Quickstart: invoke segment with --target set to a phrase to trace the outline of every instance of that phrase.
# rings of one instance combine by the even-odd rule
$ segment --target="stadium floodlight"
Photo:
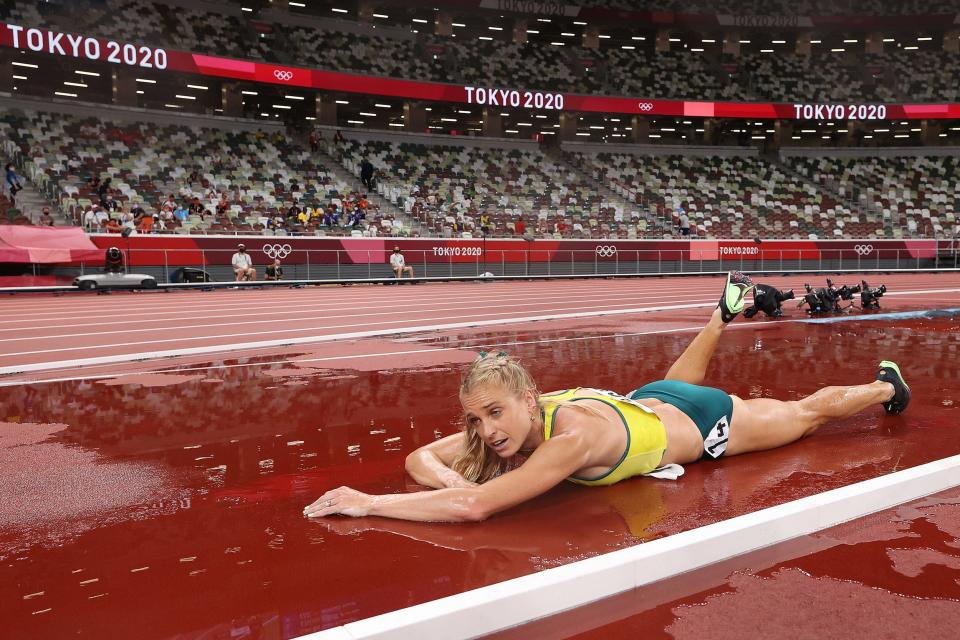
[[[556,46],[564,46],[564,43],[562,42],[552,42],[549,44]]]
[[[813,129],[803,129],[802,128],[801,133],[817,133],[817,130]]]
[[[902,48],[905,50],[918,50],[918,46],[906,46]]]
[[[157,84],[156,80],[141,78],[135,78],[135,82],[143,83],[148,84]]]
[[[587,137],[591,135],[589,132],[579,132],[575,134],[578,136],[582,136]]]
[[[459,121],[455,118],[445,118],[441,117],[440,120],[442,122],[452,122],[454,123]]]
[[[609,35],[601,34],[597,36],[599,37],[597,38],[604,39],[609,39],[612,37]]]
[[[774,53],[774,49],[761,49],[760,52],[763,53]]]
[[[654,134],[650,133],[652,134],[648,134],[648,138],[654,138],[658,139],[662,137],[658,134]]]
[[[276,109],[290,110],[292,107],[288,105],[275,104],[271,106]]]
[[[412,22],[417,23],[424,24],[428,24],[428,20],[418,18],[414,18],[413,17]]]
[[[532,123],[524,122],[518,122],[520,123],[516,123],[516,126],[530,127],[533,126]]]
[[[537,21],[540,22],[547,23],[551,23],[552,21],[551,19],[545,18],[538,18]]]
[[[144,95],[145,92],[142,90],[137,90],[136,93],[138,95]]]
[[[389,16],[385,14],[381,14],[375,13],[371,15],[375,18],[382,19],[387,19],[390,17]]]
[[[663,127],[659,130],[662,132],[674,132],[677,130],[674,128],[669,128]]]
[[[182,107],[182,105],[172,104],[165,104],[164,106],[168,108],[181,109]]]
[[[316,120],[316,118],[312,116],[307,116],[306,115],[305,120],[312,121]]]
[[[307,6],[303,3],[291,1],[287,2],[289,6],[292,6],[301,8],[305,8]]]
[[[738,41],[740,42],[738,43],[743,44],[749,44],[752,42],[749,40],[742,40],[742,39]]]
[[[846,43],[857,43],[860,41],[857,39],[844,39],[843,42]]]
[[[210,88],[209,87],[201,85],[197,85],[189,84],[188,83],[187,88],[199,90],[207,90]]]
[[[679,38],[669,38],[668,40],[671,42],[679,42],[682,40]]]
[[[883,128],[885,129],[874,129],[874,133],[887,133],[891,130],[889,129]]]
[[[295,100],[304,101],[306,98],[302,96],[290,95],[284,95],[284,99]]]
[[[946,133],[941,133],[940,132],[939,137],[947,137],[948,134]]]
[[[786,44],[786,41],[784,40],[772,40],[771,43],[774,44]]]
[[[526,32],[528,34],[540,34],[540,32],[539,30],[535,30],[527,29]]]
[[[258,92],[252,91],[241,91],[241,94],[244,95],[257,96],[258,94]]]
[[[714,39],[702,39],[701,42],[703,43],[707,43],[711,44],[716,43],[716,40]]]
[[[37,64],[27,63],[14,61],[14,62],[10,63],[14,66],[24,67],[27,68],[37,69],[39,68]]]
[[[503,31],[503,27],[495,26],[488,26],[488,30],[495,31]]]
[[[457,110],[457,113],[463,114],[472,115],[472,112],[468,110]]]
[[[864,139],[872,139],[873,137],[873,136],[868,134],[863,136]]]
[[[540,114],[536,114],[534,117],[538,119],[547,119],[548,116]]]
[[[488,41],[492,41],[493,39],[492,37],[486,36],[480,36],[479,35],[478,40]]]
[[[28,80],[28,76],[14,75],[11,77],[16,80]]]
[[[500,112],[500,116],[504,117],[508,117],[510,114],[506,112],[502,112],[501,114]]]
[[[375,105],[374,106],[378,108],[391,108],[391,105],[383,103],[375,103]]]
[[[822,42],[822,40],[811,40],[810,43],[813,44],[821,44]]]
[[[364,121],[352,120],[347,120],[347,123],[350,124],[357,124],[361,125],[365,124]]]
[[[635,47],[631,45],[622,45],[621,48],[625,50],[635,50]]]
[[[77,94],[73,93],[63,92],[57,91],[53,93],[57,96],[66,97],[77,98],[78,96]]]
[[[831,52],[845,52],[845,49],[843,48],[833,48],[832,47]]]
[[[63,85],[81,88],[88,88],[88,85],[81,83],[76,82],[64,81]],[[25,79],[27,78],[22,78]]]
[[[792,138],[790,139],[796,140],[800,140],[801,138],[801,136],[792,136]]]
[[[895,134],[894,137],[897,138],[907,138],[911,136],[908,134]]]
[[[702,48],[691,48],[690,51],[693,52],[704,52],[704,49]]]
[[[764,135],[754,135],[750,138],[757,140],[755,139],[759,139],[761,140],[766,139],[766,136]]]
[[[377,117],[378,114],[370,112],[359,112],[359,115],[367,117]]]
[[[917,41],[932,41],[932,37],[917,37]]]
[[[563,37],[574,37],[577,35],[576,34],[569,32],[561,32],[560,36],[561,35]]]
[[[332,8],[330,9],[334,12],[341,13],[348,13],[348,10],[339,8]]]
[[[388,123],[388,126],[395,127],[402,127],[405,125],[402,123]]]
[[[196,100],[196,97],[194,96],[179,94],[175,94],[175,98],[187,100]]]
[[[92,72],[80,70],[76,70],[75,73],[79,75],[89,76],[94,77],[100,77],[101,74],[97,72]]]
[[[245,12],[252,12],[253,10],[252,8],[246,7],[241,7],[241,10]]]
[[[346,105],[350,104],[349,101],[343,100],[336,100],[335,103],[337,104]]]
[[[894,38],[884,38],[883,41],[885,43],[889,43],[896,42],[896,39]]]
[[[645,37],[641,36],[634,36],[630,39],[637,41],[645,41],[646,39]]]
[[[454,27],[459,27],[461,28],[466,27],[465,23],[459,23],[453,22],[450,24]]]

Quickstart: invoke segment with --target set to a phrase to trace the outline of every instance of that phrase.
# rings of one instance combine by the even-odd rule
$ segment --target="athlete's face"
[[[467,427],[475,430],[489,448],[499,456],[505,458],[511,457],[521,450],[535,446],[536,436],[534,426],[539,424],[535,397],[530,390],[520,396],[499,385],[484,385],[476,388],[461,398]]]

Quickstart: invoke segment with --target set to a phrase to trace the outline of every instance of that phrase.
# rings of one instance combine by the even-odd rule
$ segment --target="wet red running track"
[[[899,361],[916,395],[907,414],[888,418],[879,408],[825,427],[812,438],[782,449],[689,466],[680,482],[633,479],[605,489],[568,485],[481,524],[456,525],[336,518],[315,522],[302,518],[301,507],[328,488],[343,484],[379,493],[414,489],[401,467],[407,451],[456,430],[458,369],[484,347],[499,346],[524,360],[545,390],[587,385],[625,391],[662,376],[710,311],[702,308],[416,332],[384,337],[73,370],[62,382],[7,377],[0,391],[0,592],[8,637],[189,638],[288,638],[560,565],[960,453],[960,318],[948,317],[818,324],[738,321],[725,334],[706,382],[745,397],[798,398],[824,385],[870,381],[879,358]],[[76,312],[46,308],[72,300],[36,297],[12,301],[48,318],[47,332],[97,313],[129,318],[119,301],[147,306],[167,300],[199,310],[199,301],[245,303],[250,316],[277,306],[273,296],[306,296],[286,305],[302,309],[314,295],[356,311],[361,295],[375,298],[362,303],[396,318],[400,304],[449,306],[457,295],[477,290],[502,309],[545,291],[559,296],[550,309],[590,306],[582,282],[339,289],[108,296],[74,300]],[[759,608],[758,583],[807,602],[812,586],[796,572],[825,564],[745,564],[744,573],[667,592],[650,611],[624,608],[619,618],[595,614],[610,638],[636,636],[633,614],[642,617],[644,637],[684,637],[702,621],[687,610],[701,601],[725,618],[747,598]],[[904,594],[931,604],[925,613],[946,611],[957,594],[948,586],[950,541],[921,520],[897,529],[919,534],[931,552],[893,554],[900,567],[872,582],[863,576],[872,569],[812,573],[834,598],[845,597],[844,585],[873,587],[871,605],[897,610]],[[932,293],[960,286],[957,276],[883,278],[891,290],[883,306],[899,310],[960,306],[960,293]],[[668,294],[713,303],[720,287],[715,279],[592,282],[612,305],[643,294],[629,287],[651,287],[660,307]],[[778,563],[816,551],[836,563],[849,546],[802,547],[798,553],[774,557]],[[925,592],[913,588],[920,565],[940,576]],[[791,637],[786,623],[769,629],[770,637]],[[900,540],[880,529],[877,545]],[[953,510],[943,509],[938,522],[956,522]],[[469,302],[458,313],[469,318]]]

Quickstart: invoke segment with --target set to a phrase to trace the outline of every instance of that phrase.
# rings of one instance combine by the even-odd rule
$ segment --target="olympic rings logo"
[[[638,102],[638,108],[642,111],[648,112],[653,110],[654,106],[652,103],[646,102]]]
[[[288,244],[279,245],[281,244],[265,244],[262,248],[262,252],[270,258],[275,259],[284,259],[292,253],[292,246]]]
[[[861,256],[865,256],[873,252],[874,248],[871,244],[859,244],[855,245],[854,249],[857,254]]]
[[[595,251],[597,256],[602,257],[611,257],[617,254],[617,248],[614,246],[605,245],[601,245],[596,247]]]
[[[288,81],[292,79],[294,75],[293,71],[289,71],[276,69],[273,72],[274,77],[279,80],[284,81]]]

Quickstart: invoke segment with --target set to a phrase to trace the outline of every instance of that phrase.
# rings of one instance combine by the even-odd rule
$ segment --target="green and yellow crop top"
[[[564,404],[588,399],[602,402],[615,409],[623,422],[627,436],[627,445],[619,461],[604,474],[591,478],[569,476],[569,481],[588,486],[610,485],[630,477],[647,474],[658,468],[667,444],[666,431],[661,421],[653,411],[640,403],[610,391],[587,388],[576,388],[543,394],[539,396],[544,408],[544,439],[548,440],[552,437],[556,412]]]

